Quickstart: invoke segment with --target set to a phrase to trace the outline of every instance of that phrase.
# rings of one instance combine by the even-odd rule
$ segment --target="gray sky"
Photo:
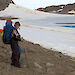
[[[16,4],[22,6],[26,8],[33,9],[39,8],[40,7],[44,7],[52,5],[57,5],[62,4],[75,3],[75,0],[13,0]]]

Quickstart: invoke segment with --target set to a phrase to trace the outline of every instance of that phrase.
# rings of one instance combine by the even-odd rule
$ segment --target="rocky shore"
[[[11,57],[11,50],[9,45],[7,45],[3,44],[1,37],[0,35],[0,75],[75,75],[75,63],[74,58],[72,59],[71,57],[63,55],[61,52],[52,51],[52,49],[49,50],[41,47],[39,44],[35,44],[27,41],[21,42],[19,43],[24,51],[23,52],[21,55],[21,59],[20,60],[21,64],[21,68],[17,68],[10,65],[11,63],[11,59],[10,61]]]

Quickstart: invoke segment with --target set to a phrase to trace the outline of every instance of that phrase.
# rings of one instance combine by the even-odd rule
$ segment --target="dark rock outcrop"
[[[5,8],[9,6],[10,3],[16,4],[11,0],[0,0],[0,11],[5,9]]]
[[[52,6],[48,6],[44,8],[39,8],[36,10],[41,11],[53,13],[68,13],[70,11],[74,10],[75,12],[75,3],[71,4],[64,5]]]

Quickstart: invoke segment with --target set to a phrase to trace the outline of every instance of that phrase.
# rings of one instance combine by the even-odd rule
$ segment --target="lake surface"
[[[41,19],[29,20],[23,20],[22,23],[24,23],[25,25],[25,23],[29,25],[39,26],[50,27],[66,27],[75,28],[75,16],[65,16],[61,17],[63,16],[57,17],[49,17],[51,16]]]
[[[75,28],[75,23],[55,23],[58,24],[62,24],[61,28],[62,27],[66,27]],[[73,27],[73,25],[74,25],[74,26]]]

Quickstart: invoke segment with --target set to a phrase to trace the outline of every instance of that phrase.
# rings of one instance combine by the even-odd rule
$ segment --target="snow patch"
[[[75,11],[73,10],[71,11],[67,12],[69,13],[75,13]]]

